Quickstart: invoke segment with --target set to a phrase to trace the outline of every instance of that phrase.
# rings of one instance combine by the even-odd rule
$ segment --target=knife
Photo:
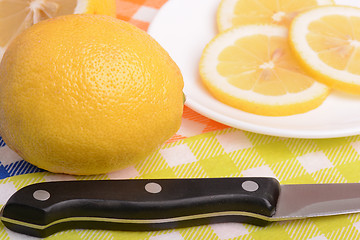
[[[236,177],[234,178],[201,178],[179,179],[146,179],[124,180],[91,180],[46,182],[29,185],[15,192],[3,207],[0,214],[0,218],[5,226],[10,230],[37,237],[46,237],[56,232],[68,229],[80,228],[137,231],[149,231],[227,222],[240,222],[263,226],[275,221],[280,221],[360,212],[360,183],[316,184],[282,185],[274,178],[254,177]]]

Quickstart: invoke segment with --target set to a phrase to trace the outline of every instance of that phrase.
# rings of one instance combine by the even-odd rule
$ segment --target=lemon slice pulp
[[[218,8],[217,15],[218,28],[220,32],[232,27],[247,24],[274,24],[288,26],[293,18],[300,12],[320,5],[326,5],[333,4],[332,0],[260,0],[222,0]]]
[[[290,43],[295,54],[299,60],[308,71],[311,74],[318,80],[334,88],[344,91],[352,93],[360,94],[360,32],[359,28],[360,24],[360,9],[358,8],[343,6],[329,6],[310,10],[296,17],[290,28]]]
[[[247,25],[234,28],[219,34],[205,47],[199,64],[201,79],[210,92],[219,100],[224,103],[247,112],[263,115],[272,116],[282,116],[303,113],[319,106],[325,99],[329,93],[329,87],[317,82],[306,74],[299,65],[291,52],[287,38],[288,32],[286,27],[271,25]]]

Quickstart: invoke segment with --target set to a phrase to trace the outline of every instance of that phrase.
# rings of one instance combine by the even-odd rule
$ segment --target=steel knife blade
[[[355,213],[360,211],[360,183],[308,184],[280,185],[276,178],[256,177],[235,177],[233,178],[199,178],[177,179],[142,179],[120,180],[91,180],[46,182],[29,185],[15,192],[3,207],[0,216],[1,221],[8,229],[25,234],[38,237],[46,237],[56,232],[68,229],[80,228],[137,231],[149,231],[227,222],[239,222],[264,226],[272,222],[333,215]]]

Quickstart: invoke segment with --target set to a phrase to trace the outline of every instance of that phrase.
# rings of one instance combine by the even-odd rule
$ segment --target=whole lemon
[[[160,146],[177,131],[180,125],[183,107],[183,79],[178,67],[163,48],[145,32],[130,24],[112,17],[96,15],[68,15],[43,21],[27,29],[14,40],[6,52],[0,66],[0,133],[7,145],[27,161],[41,168],[53,172],[81,175],[107,173],[127,166],[143,159]]]

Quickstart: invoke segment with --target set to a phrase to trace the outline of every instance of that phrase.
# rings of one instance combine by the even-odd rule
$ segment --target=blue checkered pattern
[[[2,179],[13,176],[18,175],[29,173],[40,172],[45,170],[40,169],[33,165],[23,160],[18,160],[20,161],[16,161],[9,163],[11,164],[3,165],[2,161],[1,163],[0,161],[0,179]],[[0,148],[2,148],[6,146],[5,142],[3,140],[0,135]]]

